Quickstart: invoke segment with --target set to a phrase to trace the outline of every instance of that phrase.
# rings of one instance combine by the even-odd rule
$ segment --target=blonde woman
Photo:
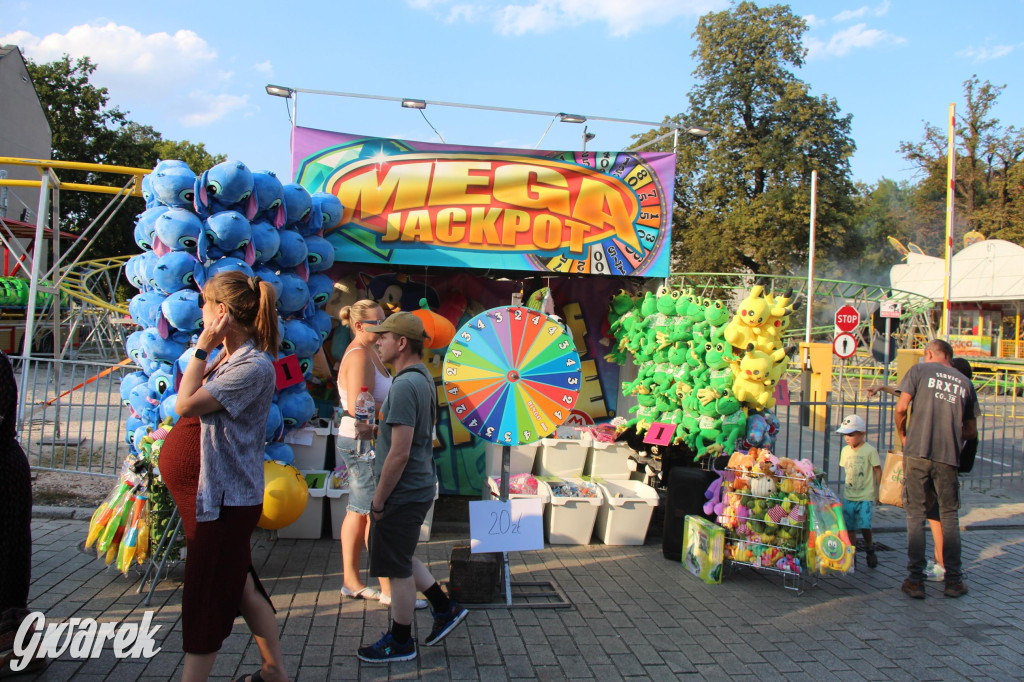
[[[375,301],[364,299],[340,309],[338,315],[341,324],[350,328],[352,340],[346,349],[340,365],[337,381],[341,407],[344,413],[336,438],[337,459],[344,462],[349,472],[349,503],[340,534],[344,580],[341,594],[345,597],[360,599],[375,599],[386,605],[390,604],[390,590],[386,580],[381,580],[381,591],[367,586],[360,579],[360,554],[368,536],[370,506],[376,487],[372,456],[366,452],[367,446],[358,441],[355,428],[355,399],[364,385],[373,396],[378,414],[391,386],[393,380],[378,355],[374,344],[379,336],[366,330],[385,321],[384,311]],[[417,599],[417,608],[426,608],[426,602]]]

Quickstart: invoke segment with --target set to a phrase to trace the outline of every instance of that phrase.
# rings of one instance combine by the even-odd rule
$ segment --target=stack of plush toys
[[[176,383],[192,354],[191,347],[203,324],[199,295],[206,281],[221,271],[238,270],[270,282],[276,290],[281,340],[280,357],[295,355],[304,379],[312,378],[313,358],[331,331],[331,319],[323,309],[333,291],[333,281],[323,273],[334,265],[334,247],[321,235],[342,220],[342,205],[335,196],[325,193],[311,194],[299,184],[283,185],[272,172],[252,172],[238,160],[221,163],[197,176],[183,161],[162,161],[142,180],[147,209],[138,216],[134,237],[143,252],[129,260],[125,267],[127,278],[140,292],[129,301],[129,316],[140,329],[130,334],[125,345],[128,355],[141,369],[123,378],[120,397],[130,409],[126,433],[131,458],[149,464],[150,484],[160,485],[158,468],[150,456],[179,417],[175,411]],[[286,465],[295,459],[290,447],[281,441],[286,433],[306,424],[315,414],[315,404],[303,382],[277,392],[266,427],[267,458]],[[160,539],[154,522],[154,540]]]
[[[722,497],[719,502],[709,501],[718,523],[728,530],[725,546],[725,557],[733,562],[799,574],[807,564],[809,486],[814,482],[816,474],[810,460],[793,460],[789,458],[777,458],[766,449],[752,448],[746,452],[735,452],[730,458],[722,479]]]
[[[622,363],[630,353],[640,369],[636,380],[623,385],[624,394],[637,396],[636,416],[626,424],[642,434],[653,422],[670,423],[675,426],[674,444],[687,446],[694,454],[694,461],[748,447],[771,447],[779,425],[773,413],[775,387],[788,367],[788,352],[782,341],[795,307],[789,292],[777,297],[756,284],[731,315],[725,302],[700,296],[691,289],[661,287],[656,294],[647,292],[638,303],[624,291],[613,298],[608,321],[617,346],[605,359]]]

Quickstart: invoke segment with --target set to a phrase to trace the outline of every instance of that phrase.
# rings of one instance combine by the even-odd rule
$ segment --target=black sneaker
[[[433,611],[434,621],[434,625],[429,635],[425,640],[425,645],[432,646],[439,642],[446,636],[461,622],[468,616],[468,611],[452,600],[448,611],[440,614]]]
[[[878,562],[877,554],[873,551],[867,553],[867,563],[868,567],[873,568],[877,567]]]
[[[967,594],[968,590],[965,584],[962,581],[954,583],[947,583],[944,590],[944,595],[947,597],[957,598]]]
[[[926,595],[923,583],[921,582],[915,582],[907,578],[902,585],[902,591],[912,598],[917,599],[925,599]]]
[[[411,638],[404,644],[398,644],[394,639],[391,633],[387,632],[373,645],[360,648],[357,653],[359,659],[365,662],[375,664],[415,660],[417,654],[415,638]]]

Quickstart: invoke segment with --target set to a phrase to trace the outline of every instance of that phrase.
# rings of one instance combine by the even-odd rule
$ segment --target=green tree
[[[709,127],[712,133],[702,139],[683,134],[680,138],[674,219],[673,267],[693,271],[746,271],[765,274],[798,271],[807,258],[812,170],[818,170],[817,241],[819,254],[854,253],[861,247],[851,229],[855,207],[849,160],[856,146],[850,136],[850,115],[842,115],[834,98],[814,96],[792,70],[803,65],[806,51],[801,41],[807,24],[786,6],[759,7],[744,1],[725,11],[709,13],[700,19],[694,35],[697,41],[695,83],[689,94],[690,112],[669,119],[680,124],[690,121]],[[639,137],[640,144],[664,133],[664,129]]]
[[[94,85],[89,81],[97,66],[86,56],[73,61],[68,54],[53,62],[38,64],[26,59],[26,64],[49,122],[52,134],[52,158],[58,160],[146,168],[151,168],[159,158],[183,158],[195,169],[203,170],[226,157],[209,155],[203,144],[163,140],[162,135],[151,127],[130,120],[127,112],[110,105],[108,89]],[[115,212],[110,209],[112,195],[64,190],[61,194],[61,229],[80,234],[99,216],[110,217],[109,222],[100,233],[90,232],[95,238],[87,258],[98,258],[138,252],[133,236],[135,216],[145,208],[142,200],[134,196],[126,199]],[[114,186],[120,186],[130,181],[127,176],[83,171],[60,170],[57,174],[62,182]]]
[[[979,231],[991,238],[1000,238],[1024,243],[1024,229],[1019,218],[1024,208],[1017,205],[1022,195],[1019,179],[1024,151],[1024,132],[1012,126],[1004,127],[993,112],[1005,86],[996,86],[975,76],[963,82],[964,102],[958,106],[954,127],[954,150],[956,155],[955,216],[954,234],[959,236],[971,230]],[[936,242],[937,250],[928,252],[939,256],[944,240],[946,204],[948,132],[926,122],[922,139],[916,142],[901,142],[899,150],[921,173],[915,196],[916,209],[923,219],[928,233],[939,237],[928,242]],[[954,238],[954,250],[959,250],[962,242]]]

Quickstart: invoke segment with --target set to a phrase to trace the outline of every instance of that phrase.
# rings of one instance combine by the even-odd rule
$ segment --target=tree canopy
[[[760,7],[745,1],[725,11],[708,13],[699,20],[694,36],[697,41],[695,83],[689,94],[690,111],[669,120],[680,124],[697,123],[713,130],[706,138],[680,137],[675,200],[673,248],[673,268],[692,271],[747,271],[764,274],[789,272],[807,260],[811,172],[818,170],[817,237],[819,252],[837,254],[857,252],[859,245],[851,229],[855,207],[849,160],[856,147],[850,135],[851,115],[843,115],[835,99],[815,95],[791,70],[802,66],[806,52],[801,41],[807,24],[786,6]],[[651,131],[637,141],[641,144],[664,131]]]
[[[127,112],[109,104],[109,94],[106,88],[96,86],[89,81],[97,66],[86,56],[73,61],[67,54],[59,60],[41,64],[25,60],[52,131],[52,159],[59,160],[150,168],[161,158],[180,158],[198,172],[224,160],[224,155],[211,155],[202,143],[165,140],[154,128],[130,120]],[[89,257],[97,258],[138,252],[133,237],[135,216],[145,208],[142,199],[129,198],[97,238]],[[112,195],[68,191],[61,194],[62,229],[80,234],[110,203]],[[59,176],[63,182],[114,185],[127,178],[110,174],[61,170]]]

